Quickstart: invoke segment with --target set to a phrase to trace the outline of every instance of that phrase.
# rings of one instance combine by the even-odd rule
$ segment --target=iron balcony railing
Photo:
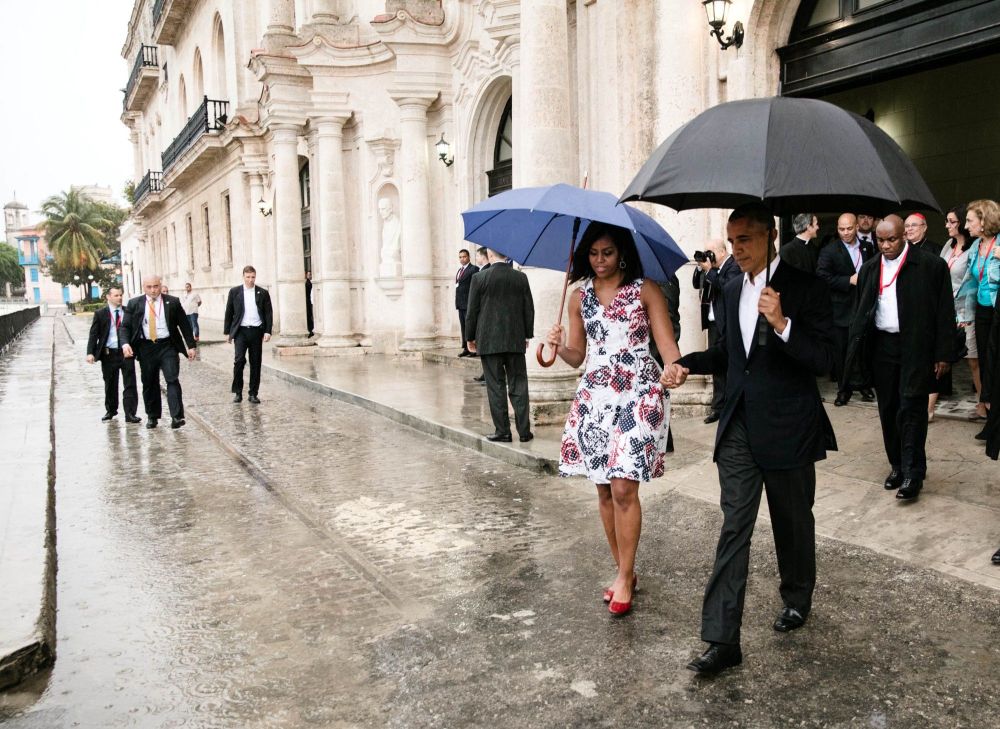
[[[126,104],[133,91],[139,75],[143,68],[158,68],[158,51],[157,46],[145,45],[141,45],[140,50],[135,59],[126,88],[125,96]]]
[[[26,265],[40,265],[40,260],[37,252],[25,254],[22,250],[18,252],[19,259],[19,264],[23,266]]]
[[[147,195],[151,192],[158,193],[162,191],[162,172],[149,170],[146,174],[136,186],[133,196],[133,204],[137,204]]]
[[[155,0],[152,11],[153,23],[154,29],[158,24],[162,16],[164,5],[166,4],[166,0]]]
[[[161,155],[163,173],[167,171],[181,155],[203,135],[211,131],[217,131],[223,129],[226,123],[228,115],[228,102],[208,99],[206,95],[197,111],[191,116],[180,133]]]

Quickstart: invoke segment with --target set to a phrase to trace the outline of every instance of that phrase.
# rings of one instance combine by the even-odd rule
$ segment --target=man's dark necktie
[[[120,329],[121,315],[120,310],[115,310],[115,323],[116,333]]]

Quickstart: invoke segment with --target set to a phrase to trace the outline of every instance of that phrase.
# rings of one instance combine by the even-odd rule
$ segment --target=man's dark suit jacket
[[[235,337],[244,316],[243,284],[230,288],[227,300],[224,317],[224,332],[231,337]],[[269,292],[259,286],[255,286],[255,299],[260,317],[262,321],[263,333],[272,334],[273,318],[273,312]]]
[[[833,325],[840,327],[849,327],[854,314],[857,297],[856,287],[850,284],[850,278],[857,272],[850,255],[839,238],[823,248],[819,254],[816,275],[829,285],[833,311]],[[871,260],[871,256],[858,246],[862,261]]]
[[[779,256],[782,261],[798,269],[811,275],[815,275],[818,263],[820,249],[817,239],[809,242],[799,237],[795,237],[779,249]]]
[[[909,251],[896,280],[896,297],[900,323],[901,375],[902,394],[906,397],[926,396],[931,383],[933,364],[937,362],[952,362],[955,356],[955,312],[949,270],[944,260],[929,248],[909,246]],[[848,372],[852,372],[859,382],[871,385],[874,349],[872,344],[877,306],[881,256],[868,261],[862,267],[858,281],[859,305],[850,329],[847,362]]]
[[[827,450],[837,450],[835,434],[821,402],[816,378],[829,372],[833,364],[834,346],[830,329],[831,307],[827,287],[818,279],[782,262],[778,264],[770,281],[770,286],[780,293],[782,311],[791,322],[789,341],[784,343],[769,326],[767,344],[761,348],[755,331],[749,355],[745,353],[739,322],[739,301],[743,284],[743,276],[728,282],[724,292],[726,323],[723,340],[707,350],[686,355],[678,362],[695,374],[726,373],[725,404],[717,430],[714,458],[718,455],[719,442],[741,401],[744,405],[751,455],[763,470],[783,470],[801,467],[825,458]]]
[[[187,356],[187,350],[197,348],[197,343],[194,339],[190,323],[178,298],[170,295],[160,295],[163,302],[163,310],[166,321],[171,343],[176,351],[183,356]],[[142,295],[131,299],[126,306],[126,313],[121,332],[121,342],[129,344],[138,355],[136,345],[143,336],[143,322],[147,297]]]
[[[95,311],[89,333],[87,347],[87,355],[91,355],[99,362],[103,357],[111,327],[113,323],[110,308],[106,306]],[[123,304],[121,326],[119,332],[119,347],[125,342],[124,338],[126,311]]]
[[[692,286],[700,291],[701,325],[702,330],[708,329],[709,322],[709,313],[711,304],[719,302],[716,308],[716,325],[721,327],[724,314],[724,308],[721,304],[721,296],[727,282],[741,275],[741,271],[730,254],[720,267],[714,267],[706,272],[696,265],[692,280]]]
[[[508,353],[525,353],[526,341],[532,338],[534,314],[533,300],[527,276],[508,264],[497,264],[472,278],[466,322],[467,340],[476,342],[476,352],[481,355]]]
[[[468,309],[469,292],[473,275],[480,270],[478,266],[470,263],[462,273],[461,277],[456,281],[455,300],[455,309]]]

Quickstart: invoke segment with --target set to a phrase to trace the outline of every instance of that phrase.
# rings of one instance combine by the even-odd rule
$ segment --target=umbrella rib
[[[535,237],[535,241],[531,245],[525,254],[525,262],[533,251],[549,226],[559,217],[569,217],[558,213],[553,213],[551,218],[547,221],[545,225],[538,233]]]
[[[474,234],[478,230],[484,225],[499,215],[508,211],[502,209],[497,211],[492,215],[488,218],[484,220],[474,228],[465,234],[465,239],[468,240],[468,236]]]

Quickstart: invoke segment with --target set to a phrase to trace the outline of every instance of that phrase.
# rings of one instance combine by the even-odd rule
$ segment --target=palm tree
[[[111,223],[102,214],[99,206],[78,191],[72,189],[50,197],[41,206],[47,220],[43,223],[50,253],[59,264],[84,269],[95,269],[99,267],[102,257],[109,252],[104,232]]]

